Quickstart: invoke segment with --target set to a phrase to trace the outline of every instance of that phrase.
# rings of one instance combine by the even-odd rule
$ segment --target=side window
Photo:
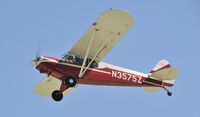
[[[83,61],[84,60],[80,57],[75,57],[75,63],[79,65],[82,65]]]
[[[93,61],[90,66],[92,68],[97,68],[98,67],[98,63],[94,61]]]
[[[98,67],[98,63],[94,61],[90,64],[91,69],[92,68],[94,68]],[[89,57],[86,62],[86,67],[91,61],[91,59]]]
[[[72,63],[74,63],[75,59],[74,61],[74,56],[71,55],[67,57],[66,61]]]
[[[73,63],[78,65],[82,65],[84,60],[84,58],[80,56],[68,56],[67,61],[71,63]],[[91,68],[95,68],[98,67],[98,63],[94,61],[93,61],[89,67]],[[85,67],[90,63],[91,59],[89,58],[86,60]]]

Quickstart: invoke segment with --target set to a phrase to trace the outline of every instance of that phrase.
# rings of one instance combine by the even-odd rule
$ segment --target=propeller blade
[[[38,48],[36,52],[35,58],[31,60],[31,61],[33,65],[37,65],[37,64],[40,59],[40,46],[38,46]]]
[[[40,49],[40,44],[37,49],[35,58],[38,58],[40,55],[41,50]]]

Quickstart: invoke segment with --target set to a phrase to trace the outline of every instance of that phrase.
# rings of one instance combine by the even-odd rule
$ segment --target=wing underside
[[[69,52],[76,55],[85,56],[87,49],[91,39],[93,38],[92,45],[91,43],[91,48],[89,51],[88,58],[90,58],[91,59],[95,57],[94,61],[98,62],[98,63],[102,61],[102,60],[108,53],[117,43],[131,27],[133,23],[133,19],[131,15],[128,12],[116,9],[110,9],[102,14],[96,21],[89,29],[84,35],[73,47]]]
[[[59,90],[59,89],[61,85],[61,81],[53,77],[49,76],[50,77],[46,77],[40,81],[40,82],[35,88],[33,92],[39,95],[45,96],[49,96],[49,98],[54,90]],[[73,88],[69,88],[63,92],[63,95],[68,95],[66,94],[70,93]]]

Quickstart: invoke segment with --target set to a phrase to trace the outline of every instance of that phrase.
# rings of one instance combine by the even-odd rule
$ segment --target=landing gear
[[[52,92],[52,96],[53,100],[57,101],[61,101],[63,99],[63,95],[61,91],[57,90],[56,90]]]
[[[54,101],[61,101],[63,98],[63,92],[69,88],[70,87],[75,87],[77,83],[76,79],[72,76],[67,76],[65,80],[63,81],[62,82],[62,83],[59,90],[56,90],[52,92],[52,97]]]
[[[64,79],[64,84],[65,84],[69,87],[75,87],[77,83],[76,79],[72,76],[67,76],[65,80]]]
[[[172,96],[172,92],[171,92],[165,87],[162,88],[166,91],[167,91],[167,95],[170,96]]]
[[[167,94],[168,96],[172,96],[172,92],[168,91]]]

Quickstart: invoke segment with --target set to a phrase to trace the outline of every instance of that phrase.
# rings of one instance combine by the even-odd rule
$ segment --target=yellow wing
[[[53,77],[49,76],[50,77],[46,77],[40,81],[40,82],[35,88],[33,92],[40,95],[45,96],[51,96],[52,92],[55,90],[59,90],[59,89],[61,85],[61,81]],[[74,88],[69,88],[63,92],[63,95],[65,95],[69,94],[72,90]]]
[[[94,58],[94,61],[98,62],[98,63],[102,61],[102,60],[108,53],[117,43],[131,27],[133,23],[133,17],[127,12],[122,10],[114,9],[110,9],[106,11],[105,11],[96,21],[89,29],[84,35],[73,47],[69,52],[76,55],[85,56],[88,46],[90,42],[91,38],[94,38],[92,42],[90,50],[87,58],[91,58],[90,59]]]

